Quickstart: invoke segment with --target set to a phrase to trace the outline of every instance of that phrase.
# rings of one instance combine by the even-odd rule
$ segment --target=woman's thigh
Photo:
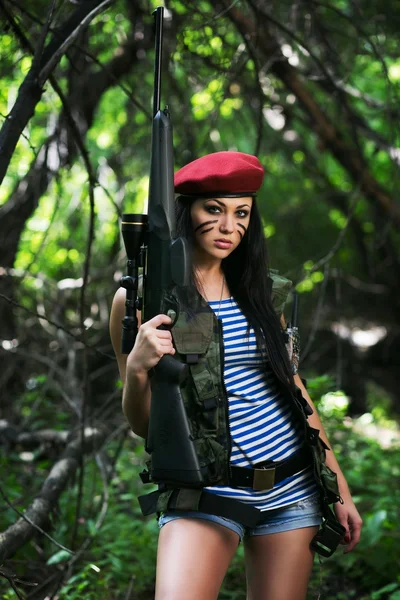
[[[248,600],[303,600],[306,596],[307,588],[312,569],[314,554],[310,549],[310,543],[317,531],[322,520],[322,515],[319,497],[315,495],[288,506],[266,512],[262,523],[248,533],[245,539],[246,569],[248,582]]]
[[[250,537],[245,540],[246,569],[248,590],[247,600],[304,600],[306,596],[308,583],[312,569],[314,554],[310,549],[310,542],[318,530],[318,526],[290,530],[278,533]]]
[[[168,522],[161,528],[158,545],[156,585],[155,600],[216,600],[225,574],[238,546],[239,536],[229,529],[219,524],[204,520],[188,518],[179,518]]]

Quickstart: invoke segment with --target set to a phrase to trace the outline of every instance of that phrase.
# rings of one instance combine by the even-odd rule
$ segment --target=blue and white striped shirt
[[[246,334],[248,323],[234,299],[230,298],[220,301],[211,301],[209,305],[222,321],[224,346],[224,381],[228,397],[229,420],[232,442],[231,464],[243,467],[248,467],[267,460],[280,461],[286,459],[297,451],[302,444],[302,432],[292,416],[292,409],[278,389],[271,369],[266,369],[257,346],[253,327],[248,338]],[[206,488],[208,492],[214,493],[250,504],[264,511],[288,505],[313,495],[316,491],[316,486],[311,469],[307,468],[275,485],[273,489],[268,491],[255,491],[251,488],[236,488],[216,486]]]

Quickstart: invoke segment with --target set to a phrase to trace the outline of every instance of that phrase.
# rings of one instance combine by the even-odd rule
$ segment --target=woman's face
[[[239,198],[218,198],[198,199],[194,201],[191,207],[191,216],[196,249],[201,255],[205,254],[215,258],[223,259],[230,255],[239,245],[249,225],[251,208],[253,201],[252,197],[241,197]]]

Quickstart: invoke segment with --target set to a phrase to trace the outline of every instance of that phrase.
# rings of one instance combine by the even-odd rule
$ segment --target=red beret
[[[181,195],[204,196],[236,197],[255,195],[262,183],[264,175],[264,170],[258,158],[252,155],[233,151],[224,151],[209,154],[191,162],[176,172],[174,177],[175,191]]]

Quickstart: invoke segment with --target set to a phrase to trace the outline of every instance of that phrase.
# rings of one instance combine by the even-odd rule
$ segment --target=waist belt
[[[201,489],[177,489],[172,492],[168,505],[167,510],[198,511],[231,519],[240,523],[245,526],[254,528],[259,523],[261,515],[261,511],[257,508],[232,499],[208,493]],[[157,504],[161,491],[158,490],[138,498],[143,515],[147,516],[153,513],[157,512]]]
[[[230,498],[219,496],[215,494],[211,494],[203,490],[196,490],[194,494],[198,497],[196,505],[196,510],[208,514],[224,517],[238,522],[248,527],[255,528],[259,522],[261,517],[261,511],[255,507],[251,506]],[[185,507],[185,491],[179,490],[174,490],[168,505],[168,509],[175,510],[190,510],[190,505]],[[183,498],[179,497],[183,494]]]
[[[256,491],[269,490],[273,488],[275,484],[279,483],[288,477],[295,474],[304,469],[312,465],[312,461],[311,452],[308,447],[304,446],[292,456],[285,460],[279,462],[267,461],[258,464],[253,468],[248,468],[233,466],[230,467],[231,476],[229,484],[233,487],[249,487]]]

